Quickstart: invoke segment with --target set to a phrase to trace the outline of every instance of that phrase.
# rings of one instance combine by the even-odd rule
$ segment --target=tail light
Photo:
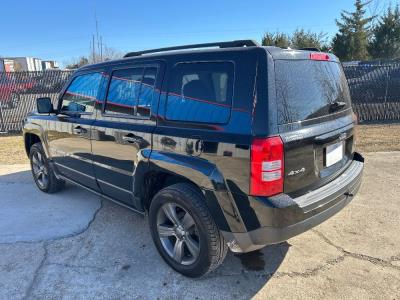
[[[284,161],[284,154],[283,143],[280,137],[263,138],[257,138],[253,140],[251,148],[251,165],[250,188],[250,194],[254,196],[271,196],[283,192]]]
[[[330,60],[330,56],[328,54],[320,53],[312,53],[310,54],[310,58],[311,60],[324,61],[328,61]]]

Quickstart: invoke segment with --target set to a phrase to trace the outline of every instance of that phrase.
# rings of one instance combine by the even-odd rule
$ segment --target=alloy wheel
[[[43,155],[39,152],[34,152],[33,156],[32,157],[32,167],[33,173],[40,188],[44,189],[48,186],[49,178],[48,169],[47,169]]]
[[[176,262],[183,265],[191,265],[196,261],[200,253],[200,240],[198,231],[194,220],[190,213],[176,203],[168,202],[161,206],[158,212],[157,219],[157,232],[161,242],[162,246],[168,255]]]

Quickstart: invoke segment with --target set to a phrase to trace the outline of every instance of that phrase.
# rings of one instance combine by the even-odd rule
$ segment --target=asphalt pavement
[[[227,299],[367,299],[400,299],[400,152],[365,154],[366,164],[363,183],[359,193],[350,205],[331,219],[310,231],[277,245],[269,246],[260,251],[243,255],[229,254],[221,267],[202,279],[190,279],[176,273],[166,265],[158,254],[152,242],[146,219],[80,188],[69,185],[60,193],[47,195],[39,191],[33,183],[28,165],[0,165],[0,299]]]

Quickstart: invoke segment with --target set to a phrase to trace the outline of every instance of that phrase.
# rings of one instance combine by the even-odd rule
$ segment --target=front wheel
[[[35,182],[38,188],[42,191],[48,193],[54,193],[60,190],[64,187],[64,181],[60,180],[56,178],[54,170],[46,156],[41,143],[37,143],[31,146],[29,158],[31,165],[32,174]]]
[[[189,277],[200,277],[211,271],[221,264],[227,253],[227,246],[212,217],[204,201],[204,197],[198,189],[190,184],[183,183],[179,183],[167,187],[158,192],[153,199],[149,211],[149,221],[152,237],[157,249],[167,264],[180,273]]]

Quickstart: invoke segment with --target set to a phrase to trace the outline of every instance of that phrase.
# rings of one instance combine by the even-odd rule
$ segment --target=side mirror
[[[49,114],[55,111],[54,110],[50,97],[44,97],[42,98],[38,98],[37,101],[37,109],[38,113],[45,114]]]

